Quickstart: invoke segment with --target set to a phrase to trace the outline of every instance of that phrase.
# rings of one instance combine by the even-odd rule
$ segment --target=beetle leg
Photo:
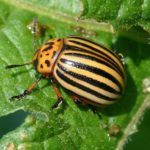
[[[71,95],[72,100],[77,104],[84,105],[82,106],[87,105],[89,104],[89,108],[91,109],[93,113],[98,115],[99,117],[100,118],[101,118],[101,114],[98,113],[100,112],[98,112],[96,107],[93,106],[95,105],[92,105],[87,102],[87,100],[79,96],[75,95]]]
[[[71,95],[72,100],[77,104],[83,105],[87,105],[87,102],[82,98],[76,95]]]
[[[25,97],[25,96],[30,94],[30,92],[31,94],[33,90],[38,83],[43,77],[42,75],[41,77],[36,80],[25,90],[24,91],[24,92],[18,95],[14,96],[11,97],[10,100],[14,100],[15,99],[19,100]]]
[[[61,103],[62,105],[62,103],[64,100],[60,91],[58,87],[57,88],[57,84],[54,79],[51,79],[51,82],[54,90],[57,96],[57,100],[55,104],[54,102],[54,105],[50,108],[54,109],[57,108]]]

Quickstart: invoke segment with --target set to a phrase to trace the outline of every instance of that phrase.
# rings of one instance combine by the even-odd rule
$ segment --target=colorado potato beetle
[[[73,96],[72,95],[73,100],[86,103],[97,106],[102,105],[106,105],[113,104],[116,100],[120,98],[125,88],[125,71],[123,63],[121,59],[118,54],[107,48],[101,45],[79,36],[70,36],[70,37],[59,39],[61,38],[52,39],[47,42],[40,47],[36,52],[31,62],[25,64],[19,65],[10,65],[6,68],[10,68],[32,64],[33,64],[37,72],[41,74],[40,78],[38,79],[21,94],[16,96],[11,97],[11,100],[15,99],[19,99],[31,93],[34,88],[37,84],[42,78],[49,79],[57,96],[57,102],[51,107],[56,108],[59,104],[63,102],[63,98],[61,93],[57,85],[58,83],[63,87],[71,92]]]

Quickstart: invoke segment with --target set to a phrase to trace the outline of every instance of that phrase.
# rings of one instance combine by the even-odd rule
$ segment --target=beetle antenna
[[[37,17],[34,17],[33,22],[32,32],[33,34],[33,48],[35,52],[36,50],[36,33],[37,21]]]
[[[5,69],[9,69],[17,67],[19,67],[27,65],[33,64],[33,62],[29,62],[24,64],[19,64],[9,65],[5,67]]]

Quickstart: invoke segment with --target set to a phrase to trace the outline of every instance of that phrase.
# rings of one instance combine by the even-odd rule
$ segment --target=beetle
[[[61,93],[58,87],[58,83],[64,88],[72,92],[72,99],[76,102],[81,102],[97,106],[113,104],[115,102],[119,99],[123,92],[125,88],[125,84],[126,78],[124,65],[120,56],[111,50],[103,46],[85,38],[78,36],[71,36],[64,38],[58,38],[49,40],[44,44],[36,51],[34,56],[31,62],[20,65],[10,65],[6,67],[7,69],[26,65],[33,64],[33,65],[37,72],[42,75],[21,94],[11,97],[11,100],[20,99],[31,93],[39,81],[44,78],[49,79],[57,96],[57,101],[52,107],[52,109],[56,108],[59,104],[63,102],[63,98]]]

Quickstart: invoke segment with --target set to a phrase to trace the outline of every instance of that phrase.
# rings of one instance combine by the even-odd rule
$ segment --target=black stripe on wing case
[[[84,46],[86,48],[92,49],[94,51],[102,54],[107,57],[111,60],[119,67],[119,65],[108,55],[102,51],[95,48],[91,46],[84,43],[82,43],[78,41],[73,40],[69,40],[70,42],[80,45]],[[105,48],[106,47],[101,47],[100,45],[96,45],[100,47],[100,48],[104,48],[102,49],[106,50],[107,53],[109,53],[115,57],[118,61],[119,63],[120,61],[121,60],[117,57],[116,56],[112,51]],[[121,62],[120,64],[123,66]]]
[[[91,72],[100,76],[102,76],[112,81],[113,82],[119,87],[120,91],[122,91],[122,87],[119,81],[113,76],[107,72],[103,70],[92,66],[86,65],[82,63],[80,63],[73,61],[65,59],[62,59],[61,57],[60,61],[65,64],[67,64],[74,67],[85,70]]]
[[[85,43],[86,40],[86,43],[90,43],[97,46],[100,47],[106,50],[106,51],[109,51],[113,55],[115,56],[115,54],[111,50],[102,45],[101,45],[90,40],[81,37],[75,36],[74,37],[73,36],[68,38],[74,38],[72,40],[71,39],[68,40],[72,42],[72,41],[75,41],[76,39],[78,39],[83,42],[82,43]],[[78,42],[77,40],[76,42]],[[75,40],[74,39],[75,39]]]
[[[104,60],[110,65],[119,73],[120,73],[120,74],[123,78],[124,80],[125,77],[124,72],[122,70],[118,65],[119,64],[115,64],[117,63],[112,60],[112,59],[106,57],[108,56],[101,55],[99,52],[99,54],[94,52],[93,50],[93,52],[85,48],[77,47],[78,46],[65,45],[65,50],[64,55],[66,51],[67,54],[69,51],[75,51],[76,53],[79,52],[85,52],[83,53],[87,54],[91,55],[89,54],[96,56],[97,58],[98,56],[100,60],[102,58]]]
[[[57,68],[56,73],[60,79],[67,83],[67,84],[71,84],[70,85],[75,87],[81,90],[91,94],[92,95],[93,95],[104,100],[113,101],[117,100],[115,99],[117,98],[111,98],[101,94],[89,88],[79,84],[80,83],[77,83],[74,81],[70,79],[63,74],[62,74]]]
[[[88,77],[87,76],[78,74],[68,70],[58,63],[57,65],[59,69],[60,69],[67,74],[75,78],[81,80],[78,82],[82,81],[87,82],[87,83],[102,89],[111,93],[116,94],[121,94],[121,92],[119,92],[114,89],[106,84],[102,82],[99,82],[99,81],[92,78]]]
[[[115,66],[115,68],[112,64],[111,66],[108,62],[101,60],[103,59],[99,59],[95,57],[89,55],[77,53],[72,52],[74,53],[65,53],[64,55],[74,56],[87,59],[88,61],[88,59],[99,63],[100,64],[106,65],[108,67],[114,70],[118,73],[119,73],[122,78],[124,78],[124,76],[120,69]]]

